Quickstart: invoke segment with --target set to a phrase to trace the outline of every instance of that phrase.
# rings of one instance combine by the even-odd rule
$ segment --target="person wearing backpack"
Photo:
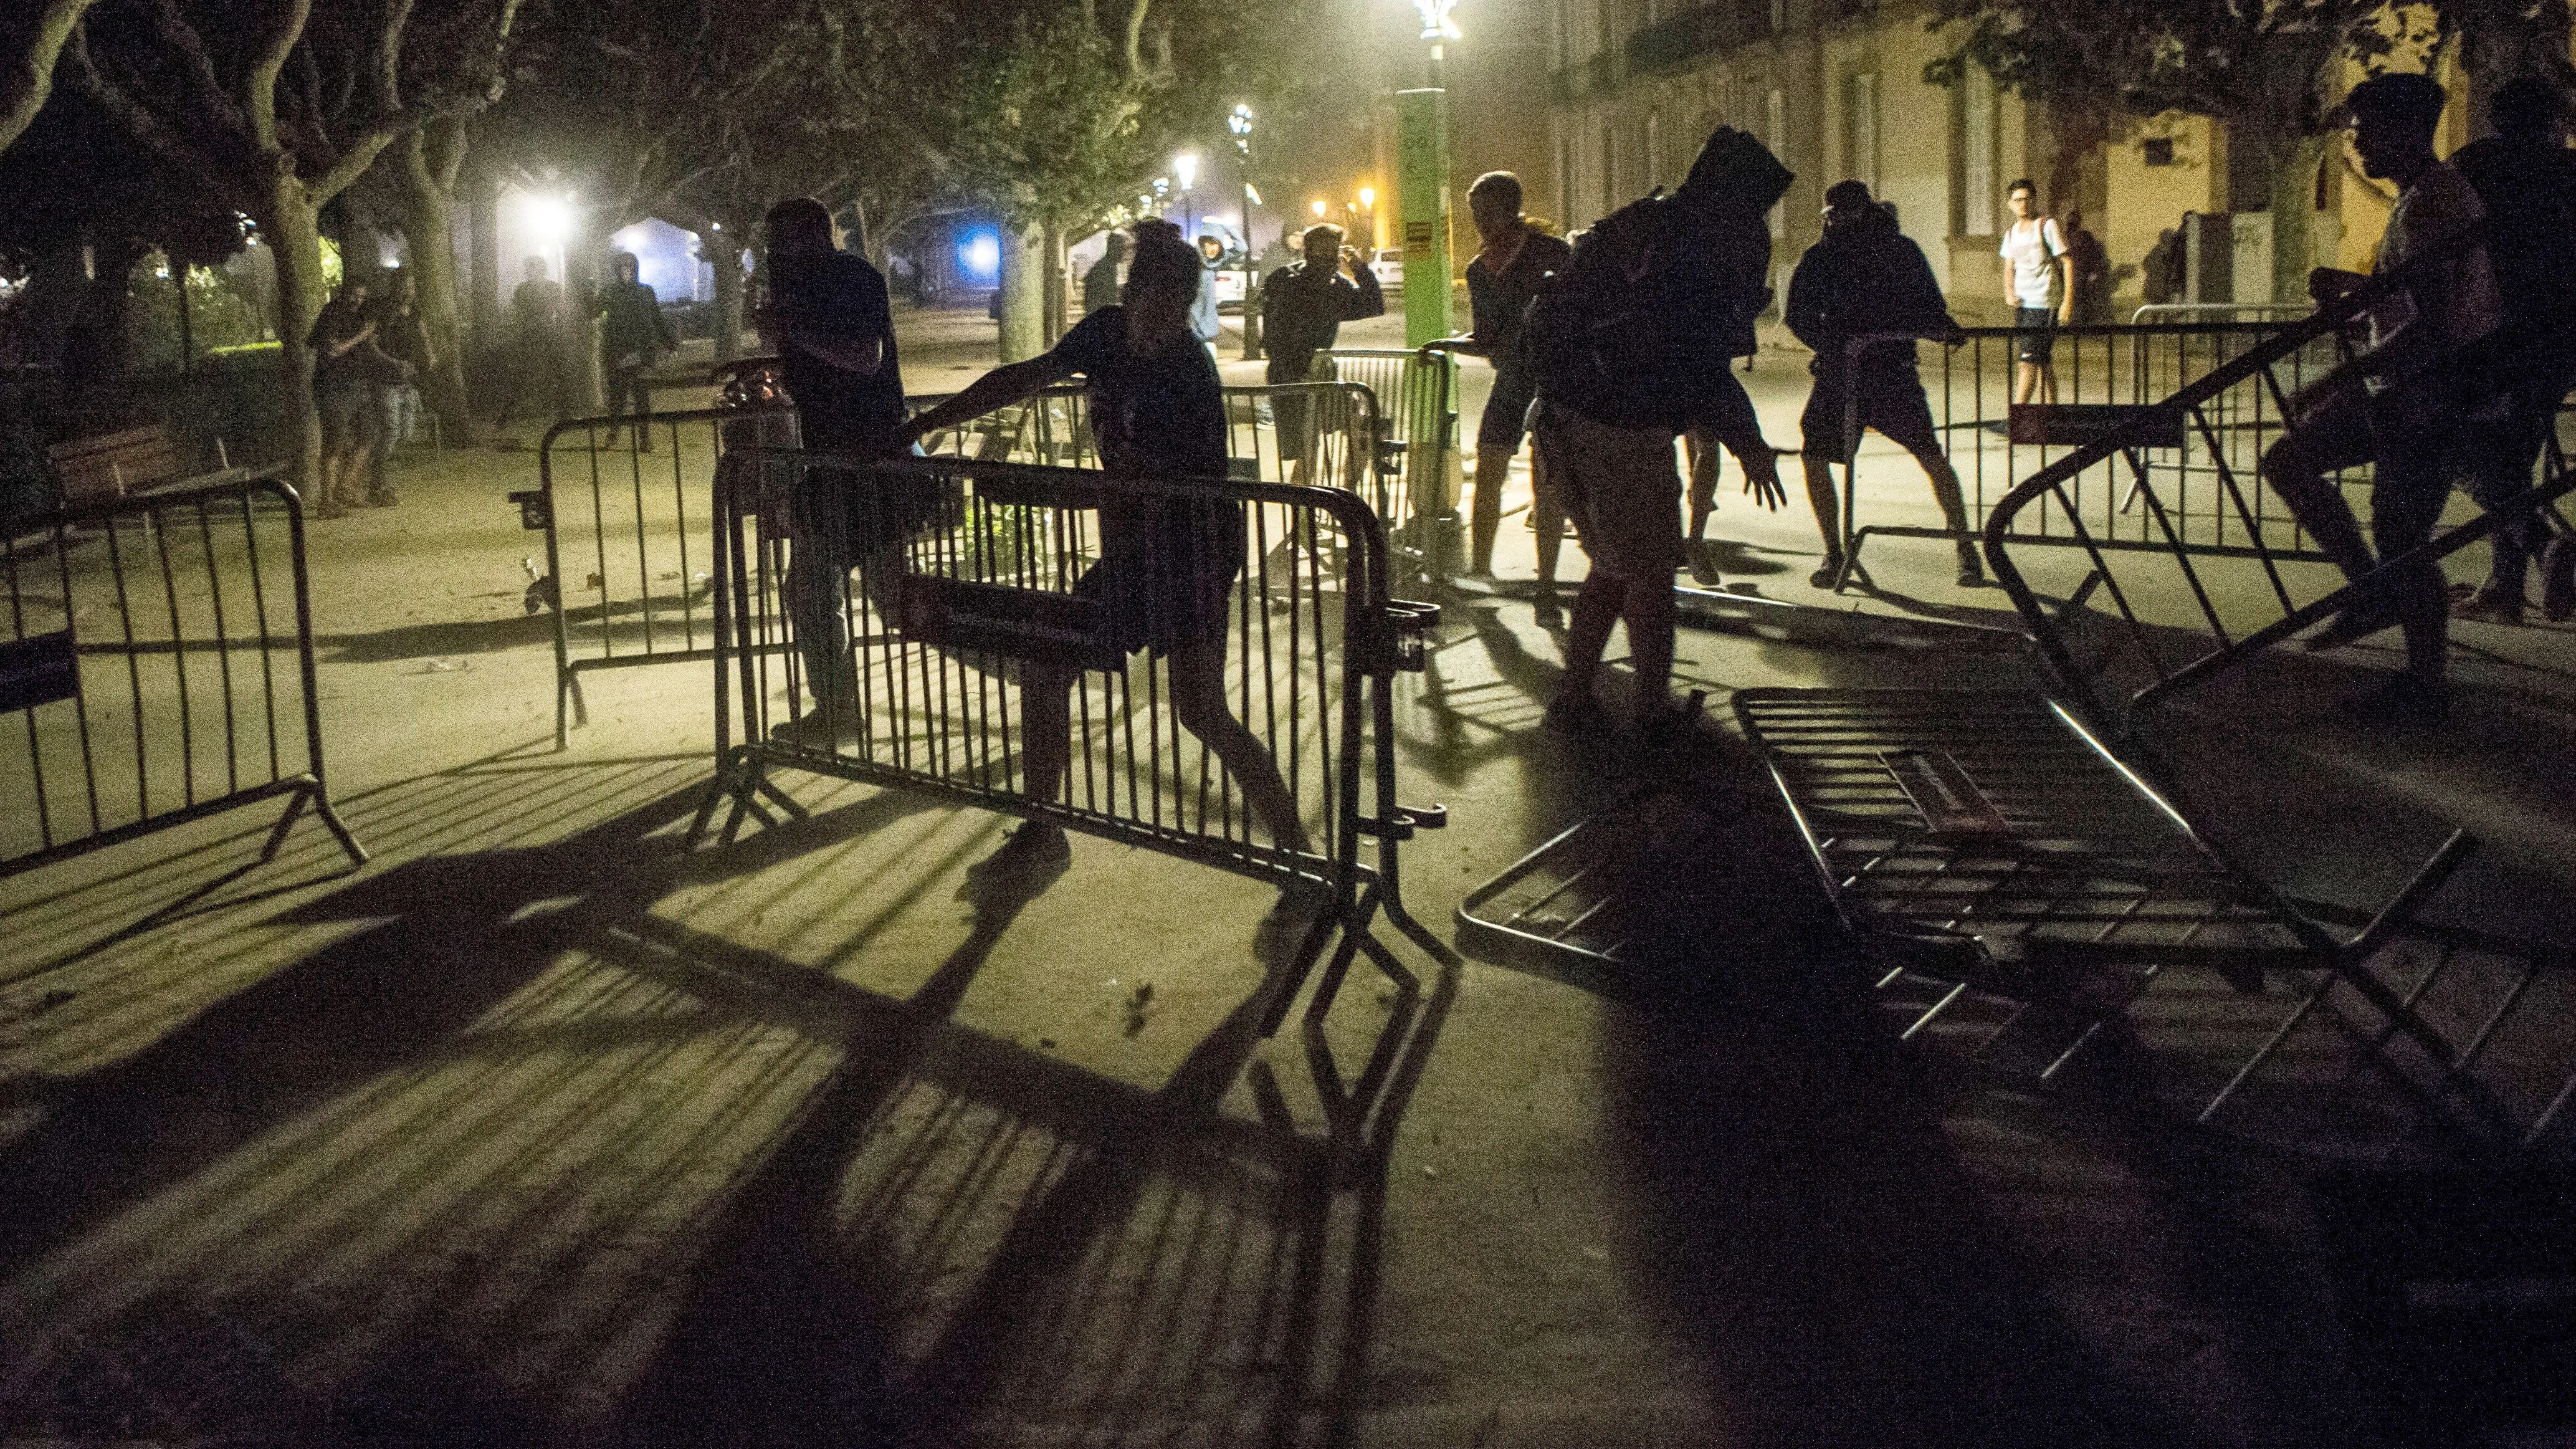
[[[1724,339],[1759,300],[1745,295],[1740,269],[1728,264],[1728,240],[1762,221],[1794,178],[1755,138],[1723,125],[1710,137],[1680,188],[1631,202],[1575,238],[1566,271],[1534,301],[1525,333],[1537,384],[1537,444],[1592,565],[1574,605],[1561,684],[1547,711],[1551,722],[1578,728],[1599,717],[1594,684],[1613,624],[1626,622],[1635,677],[1637,722],[1652,733],[1687,720],[1667,692],[1674,649],[1673,573],[1683,560],[1676,442],[1685,430],[1718,414],[1730,377]]]
[[[1810,576],[1811,587],[1834,588],[1842,577],[1841,507],[1831,469],[1840,462],[1849,481],[1858,437],[1845,435],[1855,404],[1859,428],[1874,428],[1906,450],[1925,471],[1956,546],[1960,587],[1981,587],[1986,581],[1966,515],[1960,479],[1943,452],[1917,368],[1914,337],[1948,342],[1960,335],[1923,253],[1859,180],[1843,180],[1826,189],[1825,236],[1803,254],[1793,274],[1784,319],[1794,336],[1813,351],[1813,387],[1801,420],[1803,461],[1808,493],[1824,543],[1823,565]],[[1856,362],[1847,355],[1847,342],[1871,334],[1892,338],[1865,346]]]

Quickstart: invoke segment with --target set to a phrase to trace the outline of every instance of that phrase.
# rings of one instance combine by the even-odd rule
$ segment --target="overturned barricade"
[[[1377,518],[1358,497],[1338,489],[1250,481],[1146,479],[971,459],[866,460],[765,449],[734,454],[719,472],[717,738],[719,773],[694,827],[733,836],[745,820],[803,813],[772,777],[793,770],[916,790],[1157,850],[1281,884],[1319,905],[1297,960],[1310,963],[1335,925],[1343,934],[1309,1014],[1319,1017],[1357,951],[1409,991],[1413,979],[1367,931],[1378,910],[1421,938],[1401,904],[1397,846],[1415,830],[1443,824],[1440,811],[1396,802],[1392,677],[1421,665],[1422,637],[1438,610],[1389,596],[1387,546]],[[1276,1028],[1304,967],[1267,1004],[1264,1030]]]
[[[259,801],[285,797],[288,807],[269,834],[260,859],[272,859],[307,809],[322,819],[354,866],[368,856],[335,812],[326,786],[302,510],[294,490],[266,476],[238,475],[70,508],[23,522],[0,538],[0,587],[7,591],[7,630],[0,637],[0,787],[12,804],[0,814],[0,875],[9,875]]]
[[[2567,949],[2423,923],[2414,915],[2475,846],[2456,832],[2381,909],[2366,915],[2284,896],[2199,831],[2155,743],[2154,708],[2361,600],[2396,576],[2549,507],[2576,484],[2554,446],[2522,498],[2457,525],[2353,584],[2320,561],[2284,510],[2259,505],[2251,452],[2224,445],[2223,419],[2248,389],[2280,406],[2303,354],[2329,338],[2337,317],[2286,326],[2154,403],[2123,411],[1996,500],[1984,523],[1985,556],[2035,644],[2046,691],[1754,690],[1736,696],[1737,717],[1764,757],[1842,919],[1883,971],[1875,984],[1906,1007],[1906,1034],[1964,1032],[1983,1056],[2049,1077],[2108,1029],[2136,1032],[2147,1017],[2188,1036],[2178,1067],[2208,1074],[2200,1120],[2235,1119],[2257,1095],[2285,1106],[2310,1145],[2332,1139],[2368,1155],[2417,1150],[2484,1158],[2559,1141],[2576,1085],[2565,1023],[2576,1007]],[[2203,439],[2206,478],[2154,468],[2146,454],[2179,436]],[[2365,1075],[2387,1088],[2367,1105],[2353,1085]],[[2199,992],[2176,975],[2209,978],[2224,989]]]

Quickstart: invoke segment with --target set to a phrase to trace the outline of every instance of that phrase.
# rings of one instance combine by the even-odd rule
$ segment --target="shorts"
[[[377,390],[361,387],[327,386],[316,390],[314,399],[321,430],[323,452],[328,455],[358,448],[372,441],[374,429],[380,426],[381,403]]]
[[[1560,406],[1542,406],[1537,424],[1550,478],[1578,532],[1580,544],[1598,572],[1614,578],[1655,582],[1668,579],[1684,558],[1679,508],[1682,484],[1675,453],[1676,432],[1663,428],[1638,429],[1601,424]]]
[[[1517,455],[1530,426],[1529,415],[1535,396],[1535,380],[1516,368],[1496,370],[1492,391],[1481,415],[1475,447],[1478,453],[1495,450]]]
[[[1840,375],[1817,375],[1801,420],[1802,446],[1807,456],[1845,465],[1846,397],[1857,397],[1859,428],[1874,429],[1910,452],[1938,448],[1938,438],[1921,380],[1909,366],[1898,371],[1861,373],[1853,380]]]
[[[1160,658],[1181,647],[1224,640],[1234,583],[1244,563],[1240,551],[1210,551],[1209,556],[1170,567],[1160,558],[1139,550],[1121,549],[1108,552],[1075,583],[1072,594],[1095,604],[1094,639],[1123,655],[1145,650]]]
[[[1312,433],[1332,420],[1328,417],[1311,417],[1310,395],[1299,393],[1274,394],[1271,401],[1278,452],[1282,462],[1300,462],[1307,458]],[[1301,363],[1273,357],[1265,371],[1265,382],[1275,386],[1304,382],[1337,380],[1337,365],[1328,354],[1316,353]]]
[[[2020,363],[2038,365],[2051,362],[2057,313],[2050,307],[2016,306],[2013,325],[2020,331],[2016,344],[2016,357]]]

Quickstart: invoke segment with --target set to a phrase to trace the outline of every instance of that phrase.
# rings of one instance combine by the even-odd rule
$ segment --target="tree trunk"
[[[2299,138],[2275,163],[2272,176],[2273,278],[2271,299],[2238,299],[2296,302],[2308,297],[2307,278],[2319,261],[2314,255],[2316,178],[2319,166],[2333,163],[2337,140],[2332,136],[2312,135]]]
[[[999,359],[1004,365],[1028,359],[1044,353],[1043,307],[1044,283],[1043,237],[1039,228],[1006,223],[1001,227]]]
[[[452,179],[453,168],[433,168],[425,135],[416,132],[406,141],[397,171],[402,199],[400,222],[414,282],[418,319],[434,359],[419,380],[424,399],[440,422],[443,436],[450,441],[472,441],[479,431],[470,409],[463,356],[457,271],[453,243],[454,196],[451,184],[442,184],[441,169]]]
[[[4,151],[26,130],[47,101],[58,56],[94,0],[46,0],[31,20],[22,19],[15,28],[21,32],[11,40],[13,52],[0,72],[0,151]]]
[[[277,329],[281,347],[281,421],[291,481],[311,506],[319,503],[321,441],[313,391],[313,361],[307,340],[326,300],[317,208],[304,181],[282,168],[269,187],[262,213],[255,218],[271,255],[276,275]]]
[[[1064,332],[1067,309],[1066,242],[1063,228],[1056,224],[1050,224],[1043,229],[1041,246],[1045,268],[1041,302],[1043,322],[1042,336],[1046,345],[1051,348]]]
[[[713,272],[714,344],[713,360],[720,365],[742,356],[741,341],[745,297],[744,276],[735,239],[721,232],[701,232],[701,255],[711,264]]]

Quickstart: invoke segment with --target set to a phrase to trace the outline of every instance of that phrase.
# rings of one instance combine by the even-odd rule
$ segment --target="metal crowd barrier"
[[[551,609],[556,659],[556,745],[565,749],[572,725],[588,723],[581,676],[593,671],[708,660],[714,647],[708,612],[712,589],[713,476],[720,459],[735,446],[794,447],[798,440],[796,413],[774,390],[736,389],[733,406],[655,414],[644,422],[600,416],[554,424],[540,445],[538,488],[511,494],[527,529],[544,533],[542,560],[530,556],[527,610]],[[1283,482],[1291,477],[1274,417],[1290,409],[1312,463],[1299,480],[1348,488],[1388,517],[1402,517],[1402,478],[1377,464],[1382,425],[1376,397],[1355,383],[1225,389],[1230,452],[1237,476]],[[931,454],[1082,468],[1097,467],[1081,390],[1064,386],[925,442]],[[907,400],[916,410],[944,399],[924,395]],[[632,446],[639,434],[655,440],[649,452]]]
[[[2057,402],[2012,405],[2017,346],[2025,334],[2014,328],[1963,328],[1957,347],[1925,344],[1920,371],[1937,433],[1961,481],[1969,531],[1961,535],[1940,522],[1919,467],[1892,444],[1874,439],[1867,459],[1872,497],[1865,508],[1857,466],[1846,468],[1842,488],[1845,583],[1869,581],[1861,553],[1870,537],[1973,540],[1984,535],[1995,506],[2024,479],[2070,456],[2111,429],[2143,421],[2132,448],[2139,465],[2161,481],[2162,518],[2143,508],[2134,474],[2103,456],[2074,471],[2047,504],[2016,519],[2016,544],[2165,549],[2168,536],[2198,556],[2315,557],[2286,507],[2259,483],[2255,462],[2282,428],[2281,400],[2334,366],[2343,354],[2331,329],[2302,329],[2300,343],[2276,355],[2274,377],[2230,369],[2237,361],[2285,332],[2286,323],[2185,323],[2156,326],[2062,327],[2052,332]],[[2187,428],[2179,414],[2157,411],[2163,398],[2224,371],[2230,381],[2212,391]],[[1844,410],[1845,458],[1857,458],[1864,439],[1856,392]],[[1848,359],[1875,344],[1906,339],[1871,335],[1847,343]]]
[[[1451,561],[1447,556],[1459,528],[1450,477],[1458,436],[1455,360],[1443,353],[1426,365],[1416,352],[1391,349],[1334,349],[1327,353],[1334,378],[1364,386],[1375,396],[1383,422],[1377,462],[1378,488],[1368,496],[1390,528],[1404,577],[1435,583],[1445,578]]]
[[[1396,802],[1393,674],[1422,667],[1422,638],[1438,609],[1391,598],[1384,531],[1364,501],[1345,490],[1257,481],[1137,479],[1076,470],[947,458],[870,461],[766,449],[734,455],[719,475],[720,658],[716,678],[718,778],[699,814],[693,840],[725,806],[724,838],[752,819],[804,813],[771,777],[785,769],[925,791],[1329,895],[1264,1023],[1273,1031],[1333,925],[1344,933],[1309,1015],[1319,1020],[1355,952],[1363,951],[1405,990],[1413,980],[1366,930],[1379,908],[1406,933],[1428,940],[1401,905],[1397,844],[1445,822],[1440,809],[1407,809]],[[805,599],[784,493],[817,469],[843,474],[827,486],[852,503],[855,537],[881,541],[843,560],[854,569],[842,600]],[[1029,793],[1028,688],[1065,689],[1070,757],[1061,788],[1045,799]],[[1280,844],[1253,812],[1263,797],[1294,812],[1309,849]],[[1218,681],[1215,698],[1176,684],[1175,657]],[[817,628],[818,609],[846,645],[798,637]],[[1235,750],[1230,768],[1211,739]]]
[[[252,803],[285,795],[289,802],[259,857],[271,860],[305,810],[317,814],[355,866],[368,855],[334,811],[325,782],[303,519],[296,492],[268,475],[250,475],[97,502],[24,521],[0,535],[0,582],[6,582],[9,634],[0,640],[0,717],[0,787],[13,804],[0,815],[0,877]]]

